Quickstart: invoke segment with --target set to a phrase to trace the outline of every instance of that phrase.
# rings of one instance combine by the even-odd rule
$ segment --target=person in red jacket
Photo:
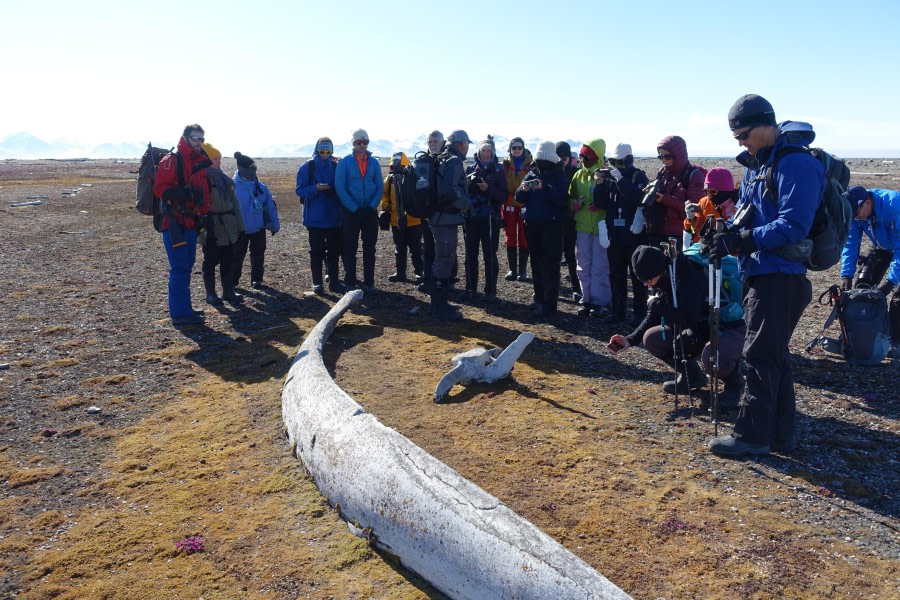
[[[198,325],[204,322],[203,314],[193,310],[190,295],[190,276],[195,262],[198,232],[209,209],[209,192],[207,179],[204,172],[212,163],[203,151],[204,131],[199,124],[190,124],[185,127],[177,146],[177,152],[166,155],[159,163],[154,184],[154,195],[160,198],[163,216],[160,228],[170,267],[168,286],[168,309],[174,326]]]
[[[684,230],[683,223],[686,217],[685,201],[696,203],[705,196],[704,189],[704,172],[690,163],[684,139],[678,136],[666,136],[657,145],[658,157],[662,165],[656,176],[656,200],[644,210],[650,246],[658,247],[659,242],[667,241],[669,237],[675,237],[680,250]]]

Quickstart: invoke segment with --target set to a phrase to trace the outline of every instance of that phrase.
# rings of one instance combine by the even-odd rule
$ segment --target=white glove
[[[645,225],[645,218],[642,210],[638,209],[635,215],[632,226],[630,228],[631,233],[636,235],[640,234],[643,230]]]
[[[610,240],[608,234],[607,226],[605,220],[598,221],[598,235],[601,247],[606,248],[610,247]]]
[[[686,218],[691,221],[693,221],[696,215],[700,210],[699,204],[694,203],[688,200],[686,201],[684,206],[685,208]]]
[[[693,243],[693,237],[691,233],[687,231],[683,232],[683,248],[689,248]]]
[[[616,182],[620,181],[622,179],[622,175],[620,171],[616,168],[611,168],[610,170],[609,168],[610,175],[614,178]]]

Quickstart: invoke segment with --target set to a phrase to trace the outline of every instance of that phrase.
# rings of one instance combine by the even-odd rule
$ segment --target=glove
[[[699,204],[694,203],[689,201],[685,201],[685,208],[686,218],[691,221],[693,221],[697,213],[700,209]]]
[[[642,210],[640,209],[636,211],[634,219],[630,230],[632,234],[637,235],[641,233],[644,229],[645,221],[645,217]]]
[[[742,253],[747,254],[751,253],[756,249],[756,245],[749,230],[741,233],[733,229],[727,231],[715,233],[713,237],[713,243],[711,244],[709,256],[711,261],[718,261],[729,255]]]
[[[610,175],[614,178],[616,182],[620,181],[622,179],[622,175],[620,171],[616,168],[610,168],[609,171]]]
[[[609,239],[607,226],[605,220],[598,221],[598,234],[599,240],[601,247],[605,248],[609,248],[610,244],[610,239]]]
[[[169,202],[188,202],[191,198],[191,192],[189,187],[173,187],[165,190],[163,193],[163,199]]]
[[[887,280],[877,289],[882,292],[886,297],[890,295],[894,288],[894,284]]]
[[[841,278],[842,283],[841,287],[842,291],[848,291],[852,289],[852,277],[848,276],[845,276]]]

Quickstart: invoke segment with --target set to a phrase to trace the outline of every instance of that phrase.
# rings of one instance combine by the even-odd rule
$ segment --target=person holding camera
[[[704,172],[690,163],[684,139],[676,135],[664,137],[657,146],[658,158],[662,164],[656,175],[655,200],[643,210],[650,244],[655,246],[675,236],[680,250],[682,249],[686,201],[697,202],[704,196]]]
[[[177,152],[168,154],[160,160],[154,181],[153,194],[161,200],[162,219],[160,229],[170,268],[168,282],[168,307],[172,324],[177,327],[203,324],[204,316],[192,308],[190,290],[190,276],[195,263],[198,232],[202,225],[202,219],[209,211],[209,193],[208,182],[204,172],[212,163],[202,150],[204,131],[199,124],[190,124],[185,127],[177,145]]]
[[[738,195],[734,185],[734,179],[730,170],[722,167],[714,167],[705,175],[704,186],[705,196],[695,203],[689,200],[685,202],[686,217],[684,223],[683,244],[685,248],[701,240],[701,231],[708,218],[729,220],[735,215],[735,205]]]
[[[523,206],[522,211],[528,245],[531,253],[534,294],[533,314],[539,318],[548,318],[556,313],[560,280],[560,261],[562,254],[563,221],[567,204],[567,189],[565,173],[559,167],[555,144],[551,141],[544,141],[539,146],[535,155],[535,165],[525,177],[515,195],[515,199]]]
[[[523,138],[515,136],[510,142],[508,148],[509,155],[502,163],[507,179],[508,199],[502,207],[502,215],[504,224],[509,271],[504,278],[508,281],[528,281],[527,266],[529,255],[529,250],[524,229],[524,221],[521,214],[521,205],[514,199],[514,193],[518,188],[531,166],[533,159],[530,152],[525,146]]]
[[[841,268],[842,289],[846,291],[853,287],[853,276],[857,263],[863,265],[856,283],[856,287],[877,287],[889,300],[889,311],[892,333],[892,358],[900,358],[900,284],[900,216],[900,192],[886,189],[867,189],[861,186],[853,186],[844,193],[854,212],[854,220],[851,225],[848,238],[842,253]],[[871,249],[867,256],[861,259],[859,257],[863,234],[870,239]]]
[[[357,129],[350,135],[354,151],[338,162],[335,172],[335,189],[342,205],[343,262],[345,267],[345,284],[348,290],[353,289],[357,286],[356,264],[360,238],[363,246],[363,284],[361,288],[366,295],[375,295],[380,292],[375,286],[376,245],[378,233],[378,219],[377,208],[383,193],[383,184],[380,166],[377,159],[368,151],[369,137],[365,129]]]
[[[620,324],[626,322],[628,291],[628,278],[630,270],[633,298],[633,315],[636,323],[641,323],[646,312],[647,290],[635,273],[631,263],[631,257],[642,241],[646,241],[646,236],[632,232],[636,215],[640,209],[644,189],[649,181],[644,171],[635,167],[631,146],[620,142],[606,159],[606,168],[597,171],[597,182],[593,190],[593,206],[605,212],[605,220],[609,241],[607,252],[611,297],[610,313],[605,321],[611,324]]]
[[[314,156],[300,167],[297,173],[295,191],[302,204],[302,224],[307,228],[309,244],[310,267],[314,294],[324,293],[323,280],[323,262],[328,276],[329,289],[333,292],[344,293],[344,286],[340,283],[338,267],[343,245],[341,229],[341,205],[334,188],[335,174],[337,159],[333,155],[333,141],[328,137],[320,137],[316,143]]]
[[[465,254],[466,289],[460,297],[461,301],[479,300],[478,284],[479,268],[479,247],[484,257],[485,286],[483,299],[491,303],[497,296],[497,284],[499,273],[499,263],[497,258],[500,234],[500,207],[507,199],[508,195],[506,174],[499,165],[492,136],[488,135],[486,140],[480,142],[472,164],[466,169],[467,189],[472,207],[466,214],[463,227]]]
[[[572,296],[575,301],[580,301],[582,297],[580,282],[577,275],[576,244],[577,232],[573,213],[567,205],[563,222],[563,259],[567,266]],[[556,153],[560,162],[560,166],[566,176],[566,190],[570,184],[578,168],[573,161],[570,143],[561,140],[556,146]]]
[[[605,306],[611,303],[611,295],[607,249],[610,244],[605,219],[606,211],[594,205],[592,192],[596,182],[595,174],[604,163],[605,141],[597,138],[582,146],[579,155],[582,165],[576,172],[568,189],[569,207],[573,212],[576,226],[576,256],[578,275],[582,291],[582,297],[577,315],[599,317],[603,316]]]
[[[421,220],[406,213],[406,203],[414,200],[407,195],[414,193],[414,185],[410,188],[410,161],[405,153],[400,152],[393,155],[389,167],[389,174],[385,177],[381,205],[380,225],[382,230],[391,230],[395,253],[396,272],[388,277],[389,282],[407,282],[407,252],[411,256],[415,275],[415,283],[421,283],[423,275],[422,234]]]

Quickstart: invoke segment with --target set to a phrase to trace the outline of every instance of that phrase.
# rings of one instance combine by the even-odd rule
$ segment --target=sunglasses
[[[745,131],[739,134],[734,135],[733,138],[737,141],[744,141],[748,139],[752,130],[756,127],[756,125],[752,125]]]
[[[193,141],[197,141],[202,143],[205,142],[205,138],[201,136],[191,135],[190,137],[189,135],[189,139]]]
[[[671,160],[674,156],[670,154],[659,154],[657,158],[662,161],[663,160]]]
[[[354,140],[354,145],[367,145],[369,144],[369,140],[356,140],[355,142]]]
[[[625,160],[623,159],[615,159],[609,158],[611,159],[607,159],[608,164],[616,168],[625,166]]]
[[[510,149],[512,151],[520,151],[524,149],[524,148],[525,147],[521,146],[516,145],[518,146],[511,146]]]
[[[318,150],[318,154],[321,155],[325,156],[330,155],[332,154],[332,150]]]

